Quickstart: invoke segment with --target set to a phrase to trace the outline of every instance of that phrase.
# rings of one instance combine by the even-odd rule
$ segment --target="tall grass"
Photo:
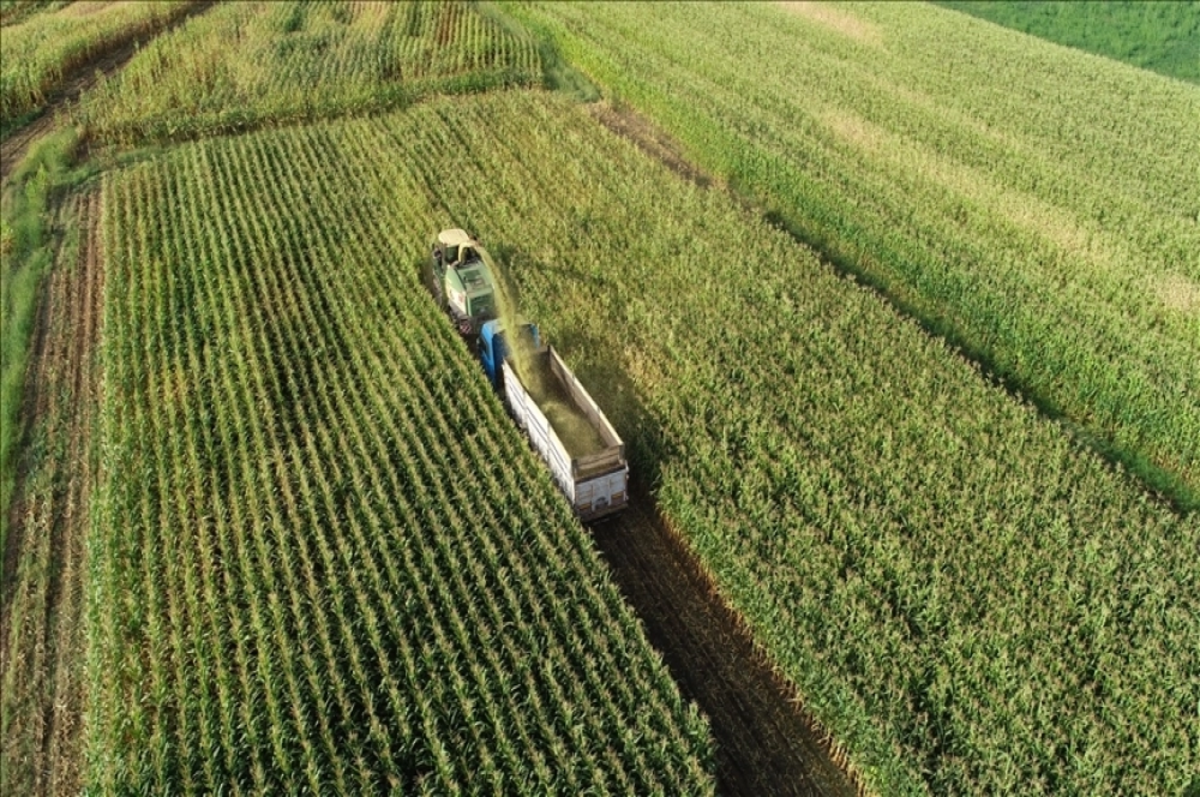
[[[20,441],[25,431],[21,413],[31,340],[42,281],[54,257],[55,237],[50,227],[55,189],[64,184],[77,137],[73,130],[63,130],[38,142],[12,174],[0,199],[0,252],[3,256],[2,322],[0,326],[0,351],[4,355],[0,375],[0,551],[7,550],[8,511],[16,481]]]

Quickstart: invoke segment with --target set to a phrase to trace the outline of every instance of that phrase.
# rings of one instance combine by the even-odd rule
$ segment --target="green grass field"
[[[1053,42],[1110,58],[1185,81],[1200,83],[1200,3],[1195,0],[1073,0],[1069,2],[1011,2],[1004,0],[972,0],[968,2],[942,1],[939,5]]]

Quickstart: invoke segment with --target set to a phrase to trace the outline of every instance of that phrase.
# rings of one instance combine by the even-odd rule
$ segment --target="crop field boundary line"
[[[1074,422],[1055,402],[1024,385],[1017,377],[1008,374],[994,364],[994,359],[943,323],[929,317],[891,290],[886,280],[873,275],[850,259],[832,251],[815,238],[804,233],[788,213],[775,208],[748,188],[709,173],[688,158],[683,147],[661,126],[623,101],[607,99],[588,106],[593,118],[613,133],[628,140],[682,178],[702,188],[722,190],[743,208],[815,254],[819,261],[842,277],[868,289],[902,316],[916,324],[929,336],[942,342],[952,352],[978,367],[980,376],[1017,401],[1031,405],[1044,418],[1056,424],[1076,443],[1093,451],[1110,465],[1128,473],[1152,495],[1180,515],[1191,516],[1200,508],[1200,496],[1193,496],[1178,477],[1119,448]]]

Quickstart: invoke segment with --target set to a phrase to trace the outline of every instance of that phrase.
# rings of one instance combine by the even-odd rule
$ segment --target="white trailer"
[[[554,380],[577,411],[597,433],[600,443],[585,453],[572,455],[543,411],[521,381],[507,358],[502,365],[505,397],[510,410],[550,468],[555,480],[581,519],[593,520],[621,510],[628,502],[628,469],[623,442],[594,400],[551,346],[538,350],[534,355],[533,367],[540,369],[545,378]]]

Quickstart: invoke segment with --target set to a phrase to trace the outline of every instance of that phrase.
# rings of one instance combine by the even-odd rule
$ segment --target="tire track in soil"
[[[98,344],[103,281],[99,236],[99,198],[92,195],[80,198],[75,215],[81,231],[80,249],[75,263],[58,263],[51,273],[38,313],[26,400],[26,429],[42,429],[48,442],[37,487],[29,489],[30,462],[23,463],[19,496],[13,501],[4,567],[4,604],[0,657],[6,684],[20,694],[5,696],[6,704],[18,707],[10,733],[26,737],[26,745],[6,738],[4,760],[6,789],[27,786],[31,794],[78,794],[82,786],[82,738],[84,630],[84,585],[90,496],[95,478],[90,438],[99,400],[99,371],[94,355]],[[21,634],[10,637],[13,612],[22,611]],[[11,757],[18,746],[25,754],[15,761]],[[43,532],[46,540],[32,539]]]
[[[119,41],[100,51],[90,60],[72,69],[65,78],[62,85],[47,96],[46,109],[36,119],[0,142],[0,183],[6,181],[16,165],[20,163],[28,149],[34,142],[55,128],[61,120],[66,118],[70,109],[85,91],[95,87],[101,75],[105,77],[112,76],[134,56],[140,47],[159,35],[168,32],[215,5],[215,0],[206,0],[196,4],[160,29],[140,33],[127,40]]]
[[[631,504],[624,514],[591,528],[595,541],[611,567],[621,591],[646,626],[651,643],[659,650],[685,697],[695,701],[709,718],[715,740],[719,793],[757,797],[764,795],[867,795],[861,780],[850,772],[848,758],[808,714],[795,687],[777,672],[756,646],[741,616],[726,603],[683,539],[657,509],[653,497],[635,483],[631,485]],[[678,143],[634,110],[597,101],[586,108],[597,122],[630,142],[682,178],[703,189],[726,190],[724,184],[689,162]]]
[[[99,397],[99,373],[96,361],[99,340],[103,277],[100,242],[100,203],[98,194],[85,199],[79,217],[84,236],[80,258],[81,272],[71,275],[69,294],[71,322],[65,325],[69,336],[67,364],[73,402],[70,415],[69,444],[66,463],[68,478],[66,509],[60,522],[63,532],[59,550],[63,567],[54,580],[48,612],[56,612],[53,702],[48,706],[47,761],[52,764],[49,794],[77,793],[82,786],[81,723],[84,700],[82,670],[84,651],[83,584],[86,572],[86,539],[90,525],[89,499],[95,484],[91,439]]]
[[[622,593],[644,623],[650,641],[661,654],[685,698],[695,701],[708,718],[717,746],[715,759],[719,793],[726,795],[792,795],[836,797],[864,794],[863,786],[845,772],[846,758],[832,747],[828,737],[801,707],[795,688],[778,675],[756,647],[739,615],[726,604],[682,539],[656,509],[653,498],[634,485],[630,506],[620,515],[592,526],[590,530]]]

